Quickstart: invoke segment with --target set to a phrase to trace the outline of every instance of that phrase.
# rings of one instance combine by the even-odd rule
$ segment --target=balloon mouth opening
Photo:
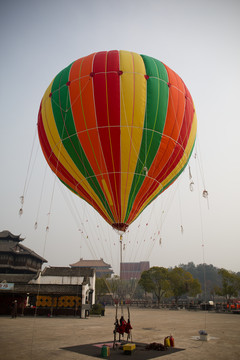
[[[125,223],[113,223],[112,226],[114,229],[119,231],[124,232],[126,231],[129,225]]]

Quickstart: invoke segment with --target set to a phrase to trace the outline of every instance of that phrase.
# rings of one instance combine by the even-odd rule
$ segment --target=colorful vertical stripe
[[[114,51],[95,53],[79,59],[60,72],[54,79],[44,94],[40,107],[38,119],[38,131],[42,150],[49,165],[63,183],[97,210],[107,222],[117,229],[125,231],[128,226],[146,207],[152,201],[175,181],[187,164],[193,148],[197,130],[195,109],[191,96],[185,84],[177,74],[161,62],[148,56],[126,51]]]

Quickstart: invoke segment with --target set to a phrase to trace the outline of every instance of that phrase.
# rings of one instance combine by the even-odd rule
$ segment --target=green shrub
[[[92,305],[92,307],[90,311],[90,315],[101,315],[103,310],[104,310],[104,307],[100,304],[96,304]]]

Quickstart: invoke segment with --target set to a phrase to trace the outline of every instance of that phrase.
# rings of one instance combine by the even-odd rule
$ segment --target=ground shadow
[[[120,346],[115,349],[112,348],[113,343],[111,341],[103,343],[87,344],[68,347],[61,348],[62,350],[66,350],[93,357],[100,358],[101,356],[101,349],[104,344],[110,347],[110,356],[107,358],[116,360],[126,358],[126,356]],[[132,353],[131,358],[134,358],[138,360],[148,360],[167,355],[180,351],[182,351],[185,349],[177,348],[169,348],[163,351],[153,350],[147,350],[146,347],[149,344],[140,343],[136,343],[136,350]]]

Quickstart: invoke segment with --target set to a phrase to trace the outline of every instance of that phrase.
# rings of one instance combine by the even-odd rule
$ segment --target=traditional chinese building
[[[29,274],[33,277],[41,268],[43,263],[48,261],[37,254],[33,251],[22,244],[23,238],[20,237],[20,235],[14,235],[9,231],[4,231],[0,232],[0,274]]]
[[[86,317],[86,313],[95,300],[95,269],[88,267],[75,268],[65,267],[47,267],[41,272],[42,265],[47,261],[33,251],[22,244],[23,238],[8,231],[2,231],[0,234],[0,314],[10,314],[11,310],[11,305],[16,299],[18,306],[18,314],[27,315],[27,314],[48,315],[77,315],[82,317]]]
[[[20,235],[14,235],[9,231],[5,230],[5,231],[0,232],[0,314],[5,314],[10,312],[12,302],[17,299],[18,307],[18,311],[22,313],[25,305],[27,295],[26,292],[26,287],[29,282],[37,276],[41,269],[43,263],[48,262],[44,258],[22,244],[24,238],[21,238]]]
[[[104,262],[102,258],[99,260],[84,260],[82,257],[79,261],[73,264],[70,264],[71,269],[72,268],[76,268],[89,267],[95,269],[97,278],[104,277],[111,277],[112,273],[113,275],[113,270],[111,269],[111,265],[108,264]]]

